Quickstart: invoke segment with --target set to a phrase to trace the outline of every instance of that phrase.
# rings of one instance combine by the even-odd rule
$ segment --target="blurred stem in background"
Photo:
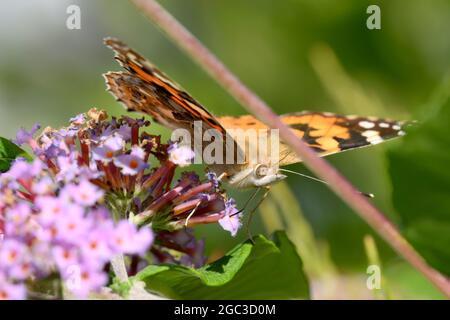
[[[302,211],[299,203],[295,196],[288,186],[286,182],[280,182],[272,187],[269,197],[261,204],[260,209],[261,215],[265,228],[269,234],[277,230],[284,229],[293,243],[295,244],[304,261],[305,269],[309,276],[315,278],[319,278],[323,276],[336,273],[335,267],[328,254],[325,245],[318,242],[315,238],[312,228],[306,219]]]
[[[369,95],[359,83],[351,78],[347,73],[334,52],[326,43],[319,43],[312,48],[310,52],[310,62],[312,66],[324,87],[335,103],[336,107],[345,114],[360,114],[363,112],[369,115],[379,115],[384,113],[385,107],[379,98],[374,94]]]
[[[374,238],[370,235],[366,235],[363,240],[369,266],[377,266],[381,271],[380,275],[381,279],[381,288],[376,288],[372,290],[374,294],[375,298],[379,300],[392,299],[387,283],[386,279],[384,276],[384,271],[378,251]]]
[[[317,292],[313,291],[313,295],[320,295],[321,298],[326,297],[333,297],[338,289],[336,279],[338,275],[335,267],[330,257],[326,243],[318,241],[315,237],[312,228],[305,217],[298,201],[286,182],[280,182],[272,187],[269,197],[262,203],[259,209],[264,226],[268,234],[270,234],[277,230],[285,230],[289,237],[296,247],[303,260],[305,271],[314,282],[320,282],[320,287],[325,291]]]
[[[440,111],[442,107],[450,97],[450,68],[445,74],[442,80],[439,84],[433,91],[430,97],[425,104],[418,109],[419,111],[418,118],[424,121],[432,118],[436,116],[436,114]]]
[[[319,79],[328,94],[334,103],[335,108],[341,113],[349,115],[353,114],[358,115],[364,115],[381,117],[387,114],[389,118],[404,118],[405,114],[400,114],[396,115],[394,111],[398,112],[398,108],[388,108],[375,92],[368,93],[360,83],[349,75],[332,48],[325,43],[317,43],[310,51],[309,60]],[[364,175],[366,179],[378,183],[372,187],[377,189],[375,196],[378,205],[383,207],[390,218],[395,220],[397,218],[391,205],[391,193],[388,173],[385,169],[385,155],[382,148],[374,148],[369,154],[365,153],[359,155],[363,163],[371,163],[372,168],[378,167],[384,169],[381,177],[380,172],[367,171]],[[371,193],[373,190],[365,190]]]

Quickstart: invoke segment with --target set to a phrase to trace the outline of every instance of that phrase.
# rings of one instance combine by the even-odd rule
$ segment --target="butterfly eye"
[[[268,167],[266,165],[262,165],[260,164],[256,166],[255,171],[255,175],[260,178],[266,176],[268,172]]]

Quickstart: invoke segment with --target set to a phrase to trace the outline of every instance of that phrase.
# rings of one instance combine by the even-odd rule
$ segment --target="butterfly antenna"
[[[281,169],[280,167],[279,171],[295,174],[301,176],[324,184],[329,185],[327,182],[315,177],[314,177],[304,174],[294,171],[286,169]],[[374,198],[374,194],[370,193],[366,193],[364,192],[358,191],[360,194],[368,198]]]
[[[268,195],[270,190],[270,186],[265,187],[266,191],[265,192],[254,208],[249,212],[249,216],[246,225],[246,229],[249,240],[254,244],[253,237],[250,228],[253,216],[255,212]],[[262,188],[258,188],[258,190],[260,189]]]

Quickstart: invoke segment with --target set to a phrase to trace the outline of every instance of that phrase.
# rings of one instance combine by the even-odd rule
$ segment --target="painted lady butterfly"
[[[229,131],[233,129],[257,129],[260,136],[268,135],[270,130],[266,125],[251,115],[215,117],[178,85],[171,80],[146,59],[117,39],[107,38],[104,43],[115,51],[115,59],[127,70],[122,72],[109,72],[104,75],[108,89],[117,100],[123,103],[128,110],[142,112],[149,115],[157,122],[171,129],[183,128],[192,131],[194,121],[201,121],[205,129],[214,129],[221,133],[225,142]],[[396,121],[371,117],[343,116],[325,112],[311,112],[305,111],[281,115],[282,121],[291,127],[295,134],[317,152],[320,156],[324,156],[352,149],[376,144],[406,134],[403,130],[405,122]],[[265,187],[286,177],[280,171],[279,167],[302,161],[294,154],[284,142],[279,143],[279,159],[277,163],[262,160],[256,163],[248,160],[248,155],[244,154],[245,161],[241,164],[210,165],[210,168],[218,174],[224,176],[227,182],[236,188],[255,187]],[[244,150],[249,149],[237,141],[231,139],[235,149]]]

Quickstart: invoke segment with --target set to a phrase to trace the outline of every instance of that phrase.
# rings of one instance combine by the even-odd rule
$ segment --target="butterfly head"
[[[263,187],[268,186],[286,178],[287,176],[279,172],[278,166],[273,166],[265,164],[257,164],[253,166],[249,166],[233,175],[228,179],[228,183],[233,186],[239,188],[259,187]]]

